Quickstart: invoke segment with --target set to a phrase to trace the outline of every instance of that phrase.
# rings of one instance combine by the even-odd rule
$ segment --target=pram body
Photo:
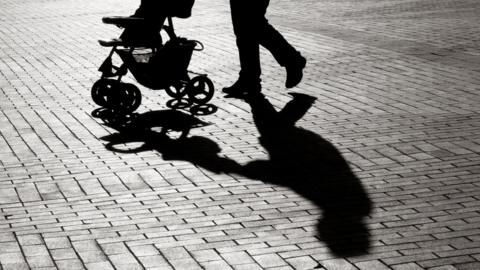
[[[203,45],[198,41],[190,40],[176,36],[173,25],[172,16],[165,17],[159,22],[155,22],[139,17],[105,17],[101,20],[107,24],[112,24],[125,29],[120,38],[107,41],[99,40],[100,45],[106,47],[112,47],[111,51],[100,67],[101,77],[92,87],[91,94],[93,101],[99,106],[124,113],[130,113],[136,110],[141,102],[141,93],[138,87],[130,83],[120,81],[129,71],[138,83],[152,90],[165,90],[168,95],[173,98],[166,104],[170,107],[185,107],[195,104],[204,104],[211,100],[215,91],[212,81],[204,74],[200,74],[189,71],[188,68],[193,51],[203,50]],[[166,31],[169,38],[167,42],[163,42],[160,31]],[[118,55],[122,63],[118,65],[113,64],[112,57]],[[163,25],[164,21],[168,21],[168,25]],[[191,73],[196,76],[190,78]]]

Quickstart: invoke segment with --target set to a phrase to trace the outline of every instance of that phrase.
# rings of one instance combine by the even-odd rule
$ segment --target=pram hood
[[[184,18],[188,18],[192,15],[192,10],[195,0],[142,0],[140,6],[135,13],[135,16],[140,17],[147,18],[154,18],[160,16],[173,17]]]

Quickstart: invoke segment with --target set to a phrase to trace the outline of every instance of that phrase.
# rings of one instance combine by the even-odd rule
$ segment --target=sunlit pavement
[[[264,99],[244,100],[223,97],[220,89],[236,80],[238,65],[235,41],[231,28],[228,1],[197,0],[191,19],[175,20],[176,34],[203,42],[205,51],[195,52],[189,70],[209,75],[218,90],[210,103],[218,107],[217,113],[196,117],[207,124],[191,129],[188,139],[177,141],[138,129],[115,129],[91,114],[98,106],[91,101],[90,88],[100,75],[97,69],[109,52],[96,41],[117,37],[122,30],[100,22],[103,16],[132,14],[139,2],[130,0],[81,1],[65,0],[0,0],[0,269],[363,269],[437,269],[480,269],[480,2],[473,0],[352,1],[323,0],[271,1],[268,18],[308,60],[301,85],[290,90],[284,88],[285,72],[266,51],[262,51]],[[168,116],[166,104],[170,97],[163,91],[153,91],[139,85],[143,100],[137,112],[141,115]],[[298,120],[295,127],[286,123],[286,119]],[[190,120],[188,110],[178,113]],[[125,81],[136,83],[129,74]]]

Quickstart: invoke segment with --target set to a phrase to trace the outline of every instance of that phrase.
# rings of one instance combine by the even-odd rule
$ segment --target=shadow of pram
[[[317,224],[317,233],[320,240],[324,241],[335,256],[351,256],[364,254],[368,252],[370,245],[368,229],[363,219],[371,213],[371,202],[360,182],[338,150],[330,143],[315,133],[295,126],[295,122],[303,116],[314,102],[314,98],[304,95],[294,95],[293,99],[278,113],[272,105],[264,96],[259,95],[246,101],[251,105],[254,122],[260,134],[259,142],[269,153],[269,160],[255,160],[243,165],[220,155],[221,149],[216,142],[208,138],[196,136],[175,140],[161,133],[153,132],[150,128],[132,129],[108,136],[101,139],[108,141],[107,148],[113,151],[135,153],[140,151],[155,150],[162,154],[163,160],[177,160],[186,161],[215,173],[232,173],[271,184],[287,187],[316,205],[323,213]],[[128,151],[120,150],[115,146],[133,141],[142,142],[142,146]],[[191,120],[183,119],[186,126],[193,127]]]
[[[190,114],[177,110],[163,110],[151,111],[139,114],[118,114],[114,111],[99,108],[93,111],[92,115],[103,120],[104,124],[120,132],[101,138],[103,139],[113,137],[121,138],[120,141],[124,140],[129,141],[143,141],[148,142],[152,138],[163,137],[173,139],[185,139],[192,128],[203,127],[210,124]],[[177,132],[176,136],[168,136],[172,132]]]
[[[191,129],[210,125],[196,117],[177,110],[162,110],[144,113],[137,116],[132,119],[122,120],[113,120],[110,115],[102,118],[106,125],[117,130],[118,132],[100,138],[108,143],[104,146],[109,150],[120,153],[137,153],[145,151],[156,151],[162,154],[163,160],[173,160],[186,161],[203,168],[216,173],[227,173],[239,171],[240,165],[234,161],[227,158],[223,158],[218,155],[221,151],[220,147],[213,141],[207,138],[199,136],[194,136],[188,137]],[[178,133],[177,136],[172,135],[173,132]]]

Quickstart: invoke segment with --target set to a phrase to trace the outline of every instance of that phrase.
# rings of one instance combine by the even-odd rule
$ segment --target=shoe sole
[[[302,81],[303,77],[303,70],[306,66],[307,61],[306,60],[303,56],[300,63],[299,62],[299,67],[301,71],[301,75],[297,82],[293,84],[285,84],[285,87],[290,89],[296,86]]]

